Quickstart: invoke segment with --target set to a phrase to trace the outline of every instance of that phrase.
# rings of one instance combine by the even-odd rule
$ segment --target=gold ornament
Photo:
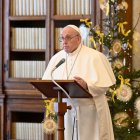
[[[114,52],[117,53],[119,53],[120,52],[122,48],[122,44],[120,40],[116,39],[117,40],[114,40],[112,45],[114,46],[112,47]]]
[[[119,128],[123,128],[128,126],[128,122],[129,116],[126,112],[120,112],[116,114],[115,114],[114,118],[114,122],[115,126]]]
[[[113,69],[116,68],[121,69],[124,65],[123,66],[123,61],[119,59],[116,59],[112,64]]]
[[[128,3],[126,1],[122,1],[121,4],[123,9],[126,10],[128,9]]]

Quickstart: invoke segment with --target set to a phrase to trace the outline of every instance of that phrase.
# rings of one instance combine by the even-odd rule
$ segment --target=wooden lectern
[[[67,98],[67,96],[50,80],[34,80],[36,81],[31,81],[31,84],[36,88],[43,94],[47,97],[50,98],[58,98],[58,103],[55,104],[55,111],[57,112],[58,116],[57,115],[58,121],[58,140],[64,140],[64,116],[67,109],[71,109],[71,107],[66,104],[67,103],[62,102],[62,98]],[[75,81],[73,80],[55,80],[66,92],[67,90],[67,92],[71,98],[92,98],[92,96],[82,87]]]

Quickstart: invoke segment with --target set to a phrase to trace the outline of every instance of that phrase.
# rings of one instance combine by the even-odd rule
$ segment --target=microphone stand
[[[71,106],[67,106],[67,104],[62,102],[62,92],[66,95],[69,100],[70,100],[71,104],[75,111],[76,123],[77,140],[78,140],[78,122],[77,115],[77,111],[72,99],[71,98],[65,89],[60,86],[53,78],[53,73],[55,70],[54,68],[51,72],[51,78],[52,82],[59,88],[55,88],[57,91],[58,89],[58,103],[56,103],[54,104],[55,108],[55,110],[58,114],[58,140],[64,140],[64,128],[65,130],[64,125],[64,115],[67,110],[67,109],[71,109]],[[71,139],[73,140],[73,138]]]

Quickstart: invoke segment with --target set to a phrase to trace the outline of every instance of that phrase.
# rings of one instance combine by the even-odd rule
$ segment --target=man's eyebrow
[[[67,36],[69,37],[73,35],[68,34],[66,35],[65,36]],[[65,35],[61,35],[62,36],[64,36]]]

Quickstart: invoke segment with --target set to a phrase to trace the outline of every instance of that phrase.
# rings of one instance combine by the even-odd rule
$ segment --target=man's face
[[[77,49],[81,41],[81,38],[78,32],[73,29],[74,28],[69,27],[65,27],[63,30],[61,37],[61,41],[62,41],[63,48],[67,53],[71,53]]]

